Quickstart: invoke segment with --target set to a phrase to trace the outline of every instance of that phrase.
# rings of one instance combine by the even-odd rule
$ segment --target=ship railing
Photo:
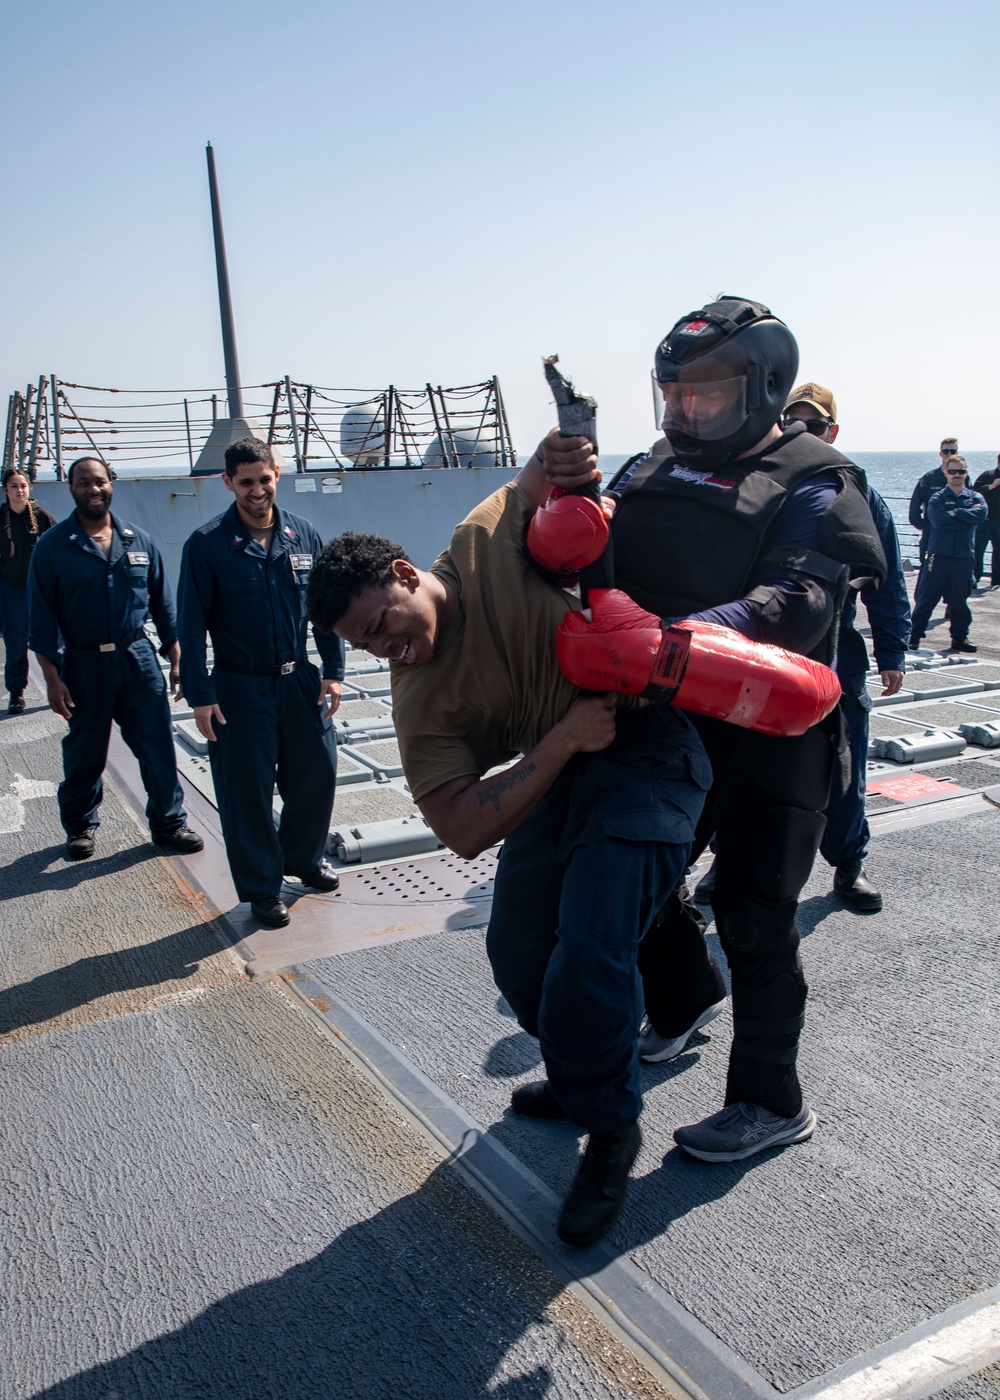
[[[498,378],[448,388],[426,382],[421,388],[337,389],[296,381],[288,375],[262,384],[240,386],[249,431],[260,435],[300,472],[335,469],[513,467],[517,461]],[[214,429],[226,420],[227,391],[221,388],[164,390],[125,390],[74,383],[50,374],[9,395],[2,468],[16,466],[32,479],[49,470],[60,480],[73,459],[87,454],[132,474],[199,473],[198,463]]]

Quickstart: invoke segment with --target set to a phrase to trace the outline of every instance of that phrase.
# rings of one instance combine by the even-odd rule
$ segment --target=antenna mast
[[[236,347],[234,323],[225,244],[217,182],[213,147],[208,141],[206,149],[218,286],[229,416],[234,419],[242,419],[244,414]]]

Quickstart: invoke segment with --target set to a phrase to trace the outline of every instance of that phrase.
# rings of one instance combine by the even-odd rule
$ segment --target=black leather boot
[[[639,1125],[637,1120],[620,1132],[591,1133],[575,1179],[565,1200],[559,1217],[558,1232],[563,1242],[578,1247],[586,1247],[595,1243],[611,1228],[621,1211],[626,1197],[629,1174],[642,1142]]]
[[[834,876],[834,892],[859,912],[880,912],[883,906],[882,895],[867,878],[862,863],[854,863],[837,867]]]
[[[568,1116],[555,1097],[547,1080],[541,1080],[518,1086],[513,1092],[511,1098],[511,1108],[517,1114],[539,1119],[556,1120],[565,1120]]]

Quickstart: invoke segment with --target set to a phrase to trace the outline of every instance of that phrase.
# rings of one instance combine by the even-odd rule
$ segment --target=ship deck
[[[1000,1396],[1000,1185],[994,1061],[998,997],[995,854],[1000,823],[1000,627],[1000,592],[973,597],[975,661],[953,665],[928,650],[907,678],[907,694],[872,713],[870,872],[886,896],[882,915],[857,916],[830,894],[830,871],[818,862],[799,908],[810,996],[801,1072],[820,1125],[811,1142],[722,1167],[688,1160],[672,1145],[672,1129],[718,1108],[729,1040],[725,1017],[700,1034],[674,1063],[645,1067],[644,1142],[624,1215],[607,1240],[585,1253],[564,1248],[554,1233],[555,1210],[574,1168],[581,1137],[570,1125],[519,1121],[508,1110],[511,1087],[539,1074],[539,1052],[498,1000],[483,952],[493,855],[469,863],[435,849],[415,819],[394,755],[378,673],[352,662],[353,712],[341,717],[342,780],[333,830],[348,855],[337,895],[286,891],[294,913],[288,930],[256,929],[230,886],[205,760],[180,715],[178,740],[192,824],[207,836],[202,854],[165,858],[147,843],[135,760],[114,735],[97,855],[75,866],[65,862],[54,801],[61,727],[33,677],[28,715],[0,721],[0,840],[4,860],[0,1109],[4,1146],[0,1391],[6,1400],[290,1396],[756,1396],[861,1400],[939,1394],[958,1400]]]

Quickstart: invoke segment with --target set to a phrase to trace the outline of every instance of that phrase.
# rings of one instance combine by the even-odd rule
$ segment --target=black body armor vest
[[[863,472],[838,451],[800,428],[792,428],[764,455],[730,462],[713,470],[688,467],[676,459],[666,438],[657,442],[647,456],[627,462],[609,489],[619,495],[612,523],[617,585],[644,607],[662,617],[685,616],[747,596],[754,573],[763,565],[822,579],[842,601],[847,583],[885,577],[885,559],[867,501],[867,485]],[[821,521],[820,550],[768,548],[776,517],[791,492],[805,480],[824,472],[835,474],[839,489]]]

